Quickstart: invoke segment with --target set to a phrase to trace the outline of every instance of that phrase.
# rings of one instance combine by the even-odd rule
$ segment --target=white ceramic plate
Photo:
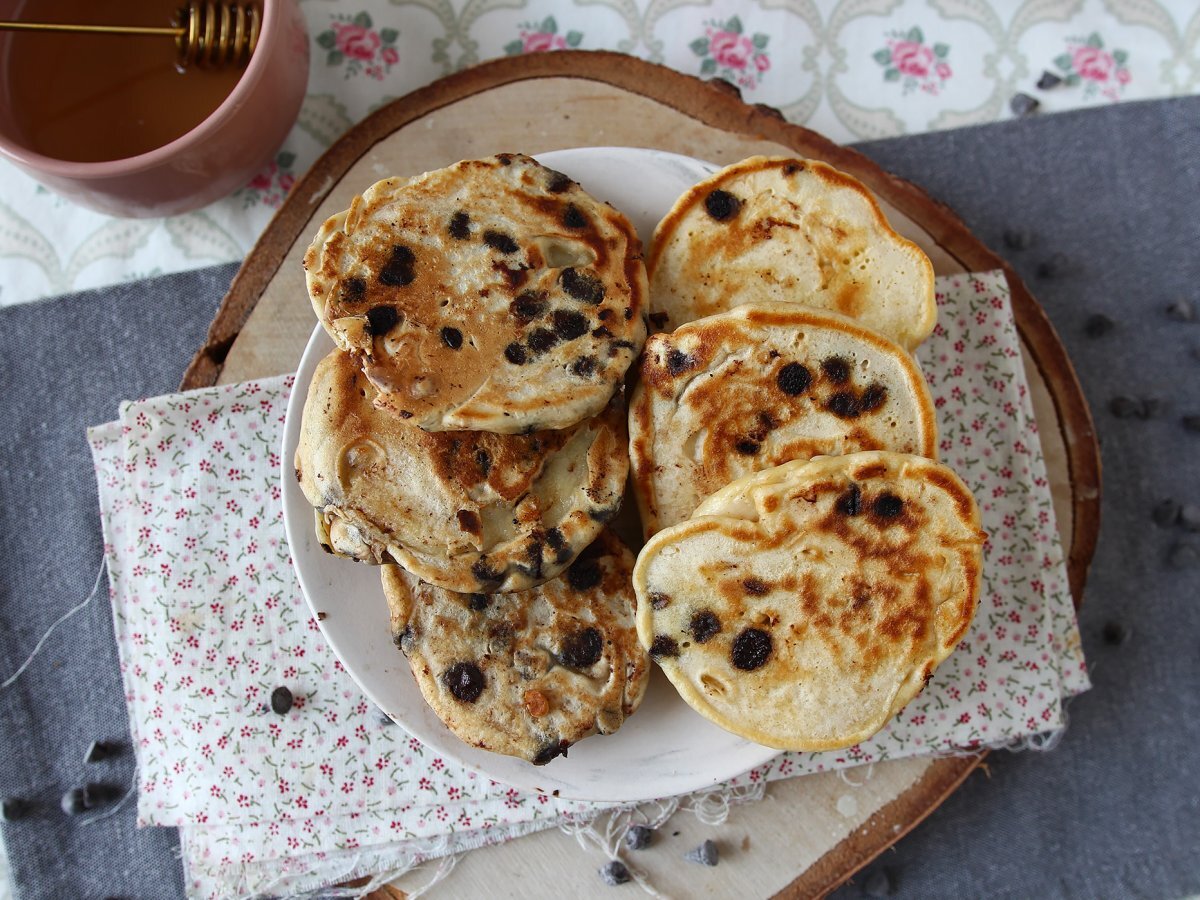
[[[726,733],[687,706],[656,666],[642,707],[615,735],[589,737],[571,748],[568,756],[539,767],[518,759],[484,751],[459,741],[438,719],[423,700],[402,654],[391,641],[388,612],[378,569],[325,554],[315,539],[313,513],[292,472],[303,406],[315,365],[333,349],[333,342],[318,325],[303,354],[287,412],[282,457],[282,484],[286,533],[301,587],[314,613],[324,613],[319,626],[338,658],[370,699],[415,737],[441,754],[494,779],[527,790],[555,792],[562,798],[603,801],[637,801],[687,792],[711,786],[767,761],[778,752]],[[543,153],[536,158],[573,178],[595,197],[608,201],[629,216],[647,248],[655,225],[683,191],[718,167],[667,152],[630,148],[583,148]]]

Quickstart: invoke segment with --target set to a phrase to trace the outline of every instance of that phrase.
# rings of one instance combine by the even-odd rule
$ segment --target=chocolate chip
[[[1037,88],[1041,90],[1049,90],[1055,88],[1063,82],[1063,78],[1052,72],[1044,70],[1037,83]]]
[[[599,326],[591,332],[593,337],[600,338],[610,338],[614,336],[611,330],[604,326]]]
[[[862,411],[859,399],[850,391],[841,391],[831,395],[826,401],[825,406],[827,410],[840,418],[849,419],[857,418]]]
[[[11,822],[16,821],[26,816],[33,808],[33,804],[24,798],[14,797],[9,797],[0,802],[0,820],[7,822]]]
[[[1090,316],[1085,324],[1084,329],[1086,336],[1093,339],[1102,337],[1108,334],[1115,326],[1115,322],[1110,318],[1103,314],[1095,314]]]
[[[398,634],[393,634],[393,642],[398,648],[407,653],[413,649],[414,635],[411,627],[406,626],[402,632]]]
[[[596,361],[594,357],[588,356],[576,359],[571,367],[572,373],[579,377],[586,378],[590,377],[595,373],[596,367]]]
[[[881,518],[889,519],[899,516],[903,510],[903,500],[899,497],[889,492],[886,492],[879,495],[875,500],[872,507],[873,514]]]
[[[649,597],[653,609],[664,609],[670,604],[671,600],[670,596],[661,592],[650,592]]]
[[[842,357],[830,357],[821,362],[822,371],[829,380],[837,384],[843,384],[849,380],[851,371],[851,363]]]
[[[649,322],[657,329],[665,329],[666,326],[669,320],[669,315],[664,312],[653,312],[648,317]]]
[[[1185,504],[1180,511],[1179,516],[1179,524],[1188,531],[1193,532],[1200,532],[1200,506],[1189,504]]]
[[[753,671],[766,663],[772,652],[772,639],[767,632],[757,628],[745,628],[733,641],[731,652],[731,661],[736,668],[746,671]]]
[[[677,642],[672,638],[668,636],[659,634],[655,636],[649,649],[649,653],[652,658],[658,659],[664,657],[676,657],[679,653],[679,648]]]
[[[571,552],[561,531],[557,527],[552,527],[546,533],[546,543],[556,552],[556,562],[561,563],[571,556]]]
[[[601,878],[606,885],[613,886],[618,886],[626,883],[630,881],[631,877],[627,867],[621,862],[617,860],[612,860],[598,870]]]
[[[736,443],[735,448],[740,455],[751,456],[757,454],[760,449],[760,445],[752,440],[742,439]]]
[[[451,349],[456,350],[460,349],[463,341],[463,337],[462,333],[459,329],[451,327],[443,327],[440,332],[441,339],[444,344]]]
[[[1118,418],[1129,418],[1141,415],[1141,403],[1137,400],[1123,395],[1114,397],[1110,402],[1109,407],[1111,413]]]
[[[544,328],[538,328],[531,332],[527,339],[529,348],[536,353],[543,353],[550,349],[559,342],[559,338],[554,332]]]
[[[595,559],[577,560],[568,570],[567,579],[570,586],[574,589],[580,591],[588,590],[598,585],[602,578],[602,570]]]
[[[1016,117],[1023,117],[1033,114],[1040,106],[1040,102],[1035,98],[1021,92],[1017,92],[1010,100],[1010,108]]]
[[[703,843],[684,854],[684,859],[714,868],[719,863],[719,853],[716,844],[711,840],[705,840]]]
[[[292,692],[285,686],[279,686],[273,690],[270,699],[270,704],[272,711],[279,715],[285,715],[292,709],[294,702],[294,698]]]
[[[122,747],[120,743],[97,740],[91,743],[85,755],[84,763],[94,763],[113,758],[120,755]]]
[[[764,596],[770,592],[770,586],[765,582],[755,577],[750,577],[743,580],[742,586],[746,593],[755,596]]]
[[[564,643],[560,658],[564,665],[571,668],[582,669],[592,666],[601,658],[603,647],[603,638],[601,633],[596,627],[589,627],[570,636]]]
[[[511,254],[517,252],[519,246],[515,240],[510,236],[498,231],[489,229],[484,231],[483,236],[484,243],[490,247],[504,254]]]
[[[397,311],[394,307],[385,305],[378,305],[369,310],[367,314],[367,333],[373,336],[381,336],[387,334],[397,323],[399,319]]]
[[[543,746],[531,760],[534,765],[543,765],[560,756],[566,756],[571,743],[565,740],[561,740]]]
[[[1115,646],[1123,644],[1128,636],[1128,632],[1125,626],[1120,623],[1114,621],[1110,621],[1105,623],[1102,629],[1102,637],[1105,643]]]
[[[733,195],[723,190],[718,189],[709,193],[706,197],[704,203],[707,213],[717,221],[726,221],[737,214],[741,205],[741,201]]]
[[[469,224],[470,220],[469,215],[464,211],[458,211],[451,217],[448,228],[449,235],[458,240],[467,240],[470,236]]]
[[[654,833],[652,829],[643,825],[632,825],[626,833],[625,840],[626,847],[632,851],[636,851],[644,849],[650,845]]]
[[[604,286],[599,279],[593,276],[581,273],[573,267],[568,267],[561,272],[560,281],[565,292],[570,296],[580,301],[595,304],[603,300],[606,292]]]
[[[552,318],[555,333],[565,342],[579,338],[587,332],[590,324],[586,316],[576,311],[560,309],[554,311]]]
[[[456,517],[460,530],[473,535],[480,535],[482,532],[481,521],[478,515],[475,511],[467,509],[459,509],[456,513]]]
[[[411,283],[415,278],[415,256],[412,250],[402,245],[394,245],[389,260],[379,274],[379,281],[383,284],[389,286],[405,286]]]
[[[545,296],[542,292],[526,291],[516,297],[510,305],[510,312],[520,320],[529,321],[535,319],[544,313],[546,309]]]
[[[1166,307],[1165,312],[1168,318],[1174,321],[1185,322],[1189,322],[1194,321],[1196,317],[1195,310],[1192,304],[1189,300],[1183,298],[1179,298]]]
[[[859,399],[860,408],[865,412],[870,412],[874,411],[883,405],[886,401],[888,393],[886,387],[877,383],[871,383],[863,392]]]
[[[474,451],[474,459],[484,479],[489,475],[492,463],[489,455],[485,448],[479,447]]]
[[[1009,249],[1019,251],[1026,250],[1034,244],[1035,240],[1034,234],[1029,229],[1006,229],[1002,235],[1002,239],[1005,246]]]
[[[366,292],[366,282],[361,278],[354,277],[346,279],[342,284],[340,295],[341,302],[348,304],[353,304],[361,302],[365,298]]]
[[[886,869],[878,868],[869,875],[864,882],[863,889],[866,895],[873,898],[879,898],[889,896],[893,890],[891,879]]]
[[[1055,253],[1038,264],[1035,272],[1040,278],[1051,279],[1063,277],[1069,274],[1072,267],[1068,259],[1062,253]]]
[[[666,368],[671,375],[675,376],[695,365],[695,359],[689,355],[675,348],[671,348],[667,353],[665,359]]]
[[[473,593],[468,595],[468,605],[472,611],[481,612],[486,610],[491,605],[491,595],[479,593]]]
[[[807,391],[811,384],[812,378],[811,374],[805,366],[795,361],[782,366],[776,377],[777,386],[782,392],[790,396],[797,396]]]
[[[1181,506],[1179,502],[1173,499],[1164,499],[1155,506],[1152,512],[1152,520],[1160,527],[1169,527],[1174,525],[1178,521],[1181,510]]]
[[[565,191],[574,183],[569,177],[562,173],[555,170],[548,170],[549,177],[547,184],[547,190],[552,193],[561,193]]]
[[[699,643],[705,643],[722,630],[719,618],[710,610],[703,610],[693,615],[689,628],[694,639]]]
[[[480,556],[472,565],[471,569],[472,573],[480,583],[486,585],[499,583],[503,578],[504,572],[493,567],[485,556]]]
[[[515,365],[523,365],[527,360],[527,355],[524,347],[519,342],[513,342],[506,347],[504,353],[506,359],[511,363]]]
[[[86,790],[83,788],[79,787],[77,788],[72,788],[63,795],[60,802],[61,807],[64,813],[71,816],[78,815],[88,810]]]
[[[506,167],[512,164],[513,158],[511,154],[507,153],[496,154],[495,158],[501,165]]]
[[[835,504],[836,511],[845,515],[854,516],[859,514],[861,510],[861,488],[856,484],[852,484],[846,492],[839,496]]]
[[[563,211],[562,221],[565,227],[573,229],[585,228],[588,224],[588,220],[578,208],[573,204],[568,204]]]
[[[1167,561],[1172,568],[1181,569],[1195,567],[1200,561],[1200,545],[1188,542],[1182,542],[1177,544],[1169,551]]]
[[[463,702],[474,703],[482,693],[486,685],[486,680],[484,674],[473,662],[458,662],[453,665],[441,675],[443,683],[455,699]]]

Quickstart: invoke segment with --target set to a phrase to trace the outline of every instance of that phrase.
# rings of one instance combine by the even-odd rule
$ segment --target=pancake
[[[922,457],[876,451],[785,464],[747,476],[707,498],[689,520],[657,533],[642,549],[634,570],[639,637],[687,703],[719,726],[755,742],[780,749],[815,751],[848,747],[870,737],[919,692],[968,630],[978,602],[984,536],[973,496],[950,469]]]
[[[456,736],[474,746],[543,764],[566,752],[571,745],[594,733],[611,734],[638,708],[648,683],[649,660],[638,640],[633,618],[635,601],[630,581],[633,555],[607,530],[585,550],[564,575],[526,592],[503,594],[457,594],[424,584],[398,566],[383,566],[382,575],[395,643],[404,651],[425,700]]]
[[[753,301],[784,301],[846,314],[911,351],[932,332],[936,319],[933,267],[923,251],[891,228],[870,191],[856,179],[816,160],[758,157],[749,158],[715,173],[686,192],[657,226],[648,264],[654,323],[664,330]]]
[[[924,378],[905,350],[844,316],[780,302],[749,304],[681,326],[672,333],[651,335],[640,363],[640,381],[634,391],[629,414],[630,449],[633,483],[646,536],[688,518],[702,499],[737,478],[792,460],[870,450],[885,450],[936,457],[937,441],[934,407]]]
[[[304,258],[308,291],[318,318],[340,348],[355,355],[378,393],[375,403],[427,430],[483,430],[506,434],[568,427],[601,412],[644,343],[646,282],[640,239],[624,214],[590,196],[569,178],[519,154],[503,154],[486,159],[466,161],[410,179],[392,178],[376,183],[321,226]]]
[[[316,366],[305,404],[294,466],[304,495],[316,510],[318,538],[328,551],[373,564],[395,561],[421,579],[445,588],[469,593],[522,590],[557,576],[619,510],[628,469],[623,391],[616,392],[602,414],[570,428],[519,435],[478,432],[425,432],[373,404],[377,393],[349,355],[337,349]]]

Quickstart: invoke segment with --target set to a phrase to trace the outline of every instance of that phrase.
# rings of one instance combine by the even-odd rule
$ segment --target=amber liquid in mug
[[[3,99],[11,112],[22,145],[38,153],[65,161],[94,162],[124,159],[156,149],[184,135],[211,114],[232,91],[244,68],[178,70],[176,40],[170,35],[123,35],[19,32],[3,35]],[[20,4],[12,19],[87,24],[173,26],[182,0],[58,0],[35,2]]]

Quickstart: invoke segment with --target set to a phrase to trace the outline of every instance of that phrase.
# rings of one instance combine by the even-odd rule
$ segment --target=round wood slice
[[[890,175],[864,156],[783,119],[774,108],[744,104],[736,88],[721,80],[703,81],[642,60],[609,52],[569,51],[501,59],[452,75],[380,109],[339,139],[298,183],[242,265],[181,385],[186,389],[294,371],[314,323],[299,260],[321,220],[347,207],[351,197],[382,177],[411,174],[502,151],[539,152],[578,146],[629,146],[657,148],[725,164],[756,154],[787,154],[820,159],[856,176],[875,192],[896,230],[923,246],[939,274],[1003,269],[1007,275],[1052,487],[1073,597],[1079,605],[1099,529],[1100,457],[1091,417],[1070,361],[1047,316],[1010,266],[973,236],[957,215],[912,184]],[[775,782],[768,801],[734,808],[720,831],[722,865],[703,872],[703,890],[714,895],[812,897],[830,892],[934,810],[983,760],[981,755],[964,758],[900,760],[841,775],[830,773]],[[557,829],[467,854],[443,888],[447,895],[558,896],[589,893],[597,886],[594,861]],[[696,867],[678,861],[683,851],[714,832],[682,815],[671,822],[680,853],[640,854],[637,862],[660,890],[682,896],[700,889]]]

